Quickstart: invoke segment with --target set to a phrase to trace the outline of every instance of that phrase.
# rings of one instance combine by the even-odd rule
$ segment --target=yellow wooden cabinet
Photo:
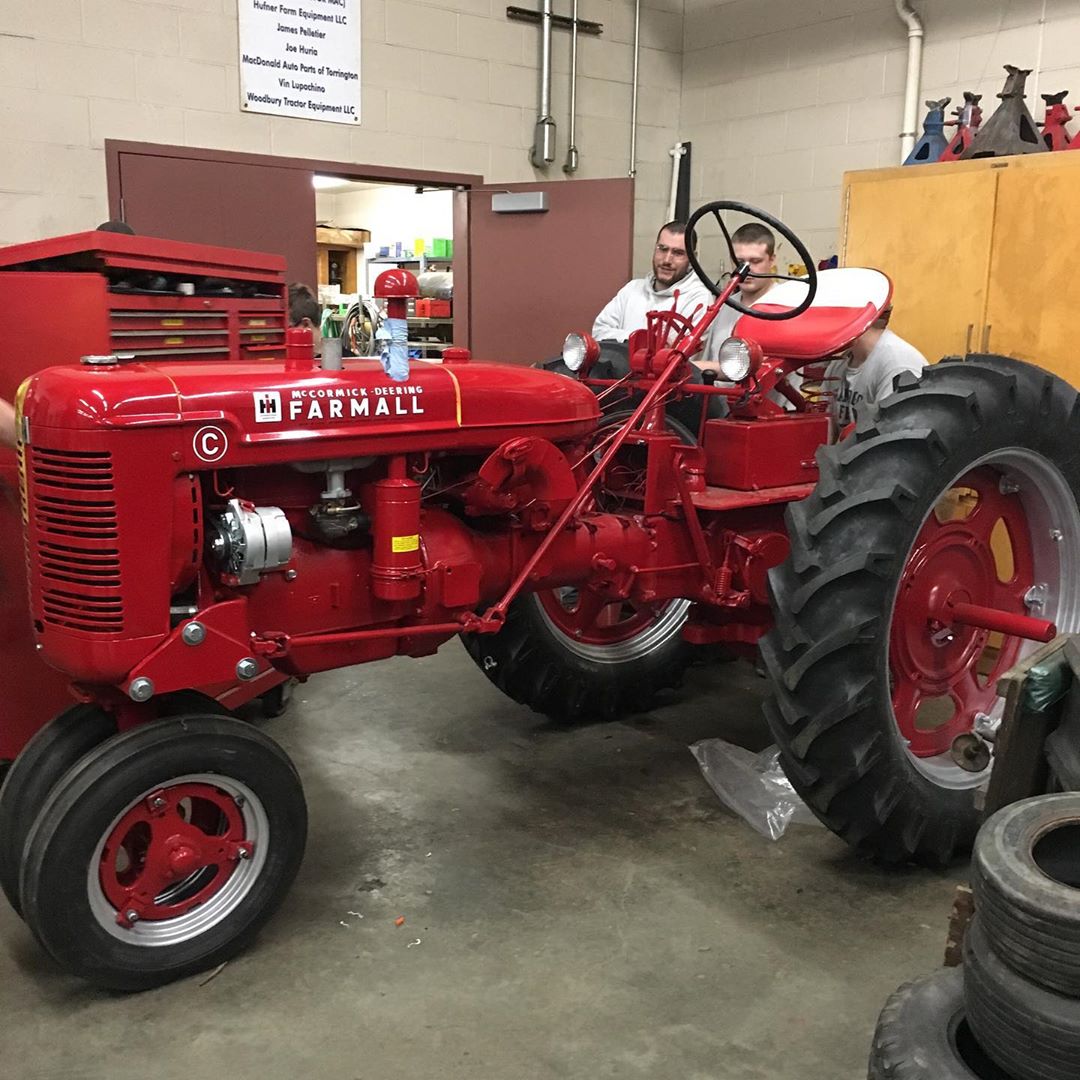
[[[1080,387],[1080,352],[1070,341],[1080,289],[1080,259],[1075,244],[1080,222],[1080,151],[848,173],[844,179],[841,263],[878,267],[894,281],[892,327],[932,360],[972,351],[992,351],[1034,362]]]

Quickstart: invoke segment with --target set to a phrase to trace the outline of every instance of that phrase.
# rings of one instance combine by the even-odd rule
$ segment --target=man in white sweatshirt
[[[591,334],[598,341],[626,341],[632,332],[646,327],[646,316],[649,311],[671,309],[677,292],[677,311],[691,318],[698,318],[714,297],[691,270],[685,244],[685,223],[674,221],[663,226],[658,234],[653,254],[651,273],[642,278],[632,280],[624,286],[596,317]]]
[[[895,377],[906,371],[919,376],[928,362],[916,348],[887,328],[891,311],[887,310],[851,347],[847,354],[831,362],[826,369],[823,388],[833,395],[830,412],[839,433],[857,419],[861,408],[877,404],[891,393]]]

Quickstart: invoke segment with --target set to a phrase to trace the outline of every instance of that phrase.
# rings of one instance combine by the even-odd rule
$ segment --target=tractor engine
[[[258,676],[272,667],[296,676],[399,654],[424,655],[461,630],[479,629],[476,613],[503,596],[577,492],[593,460],[599,407],[589,388],[541,371],[471,363],[465,350],[450,353],[442,366],[417,364],[408,383],[392,383],[373,360],[348,361],[339,371],[316,367],[305,331],[298,331],[285,363],[123,363],[115,357],[86,357],[81,367],[51,368],[30,378],[20,392],[22,488],[32,614],[38,647],[45,660],[98,700],[118,689],[135,703],[181,689]],[[703,586],[693,541],[674,513],[647,518],[593,507],[560,530],[519,589],[576,588],[613,600],[629,597],[645,602],[698,594]],[[679,494],[673,490],[650,495],[660,508]]]

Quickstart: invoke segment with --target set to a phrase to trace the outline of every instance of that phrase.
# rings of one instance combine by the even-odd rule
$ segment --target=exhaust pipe
[[[533,147],[530,152],[530,160],[534,168],[543,168],[555,159],[555,136],[556,126],[551,114],[551,80],[552,64],[551,55],[552,15],[552,0],[543,0],[541,47],[540,92],[539,115],[535,127]]]

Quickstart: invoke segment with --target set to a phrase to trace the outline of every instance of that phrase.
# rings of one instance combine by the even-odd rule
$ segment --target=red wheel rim
[[[239,862],[252,856],[253,845],[247,837],[244,818],[234,796],[208,783],[180,783],[153,791],[129,809],[114,826],[105,841],[97,869],[104,897],[116,908],[120,925],[130,925],[139,920],[156,921],[176,918],[207,902],[223,889],[235,872]]]
[[[618,645],[637,637],[653,623],[667,605],[636,604],[628,600],[611,600],[587,588],[582,590],[568,589],[549,590],[538,594],[539,601],[550,622],[566,636],[586,645],[601,646]]]
[[[965,518],[941,521],[936,512],[931,514],[916,537],[900,580],[890,631],[889,655],[892,684],[892,704],[898,728],[914,757],[929,758],[948,753],[956,737],[973,729],[976,713],[988,713],[996,700],[996,678],[1014,664],[1024,641],[1014,637],[1002,637],[995,657],[981,676],[978,668],[991,636],[988,631],[962,626],[943,628],[929,617],[948,599],[1026,615],[1025,596],[1034,579],[1034,558],[1029,527],[1022,505],[999,490],[1000,473],[982,466],[957,481],[952,490],[971,489],[974,507]],[[920,724],[919,709],[932,699],[944,699],[952,708],[952,714],[933,726]],[[990,537],[1006,535],[1012,563],[1012,574],[1005,582]]]

